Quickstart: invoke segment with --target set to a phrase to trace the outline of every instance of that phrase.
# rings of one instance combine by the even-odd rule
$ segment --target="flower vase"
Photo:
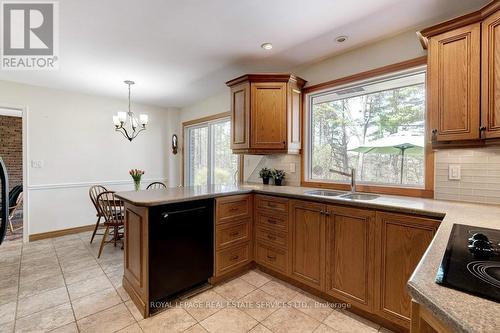
[[[140,189],[140,185],[141,181],[139,178],[138,180],[134,180],[134,183],[135,191],[139,191]]]

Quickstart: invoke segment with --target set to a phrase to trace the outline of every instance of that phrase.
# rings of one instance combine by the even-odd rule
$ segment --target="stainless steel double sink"
[[[355,192],[355,193],[330,190],[313,190],[304,192],[307,195],[325,197],[338,197],[343,199],[354,200],[372,200],[376,199],[380,197],[379,195],[363,193],[359,193]]]

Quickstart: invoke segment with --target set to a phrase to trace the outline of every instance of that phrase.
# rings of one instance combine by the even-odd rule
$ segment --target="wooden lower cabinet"
[[[216,274],[223,274],[252,261],[269,271],[329,300],[349,303],[354,308],[366,314],[369,319],[374,320],[396,331],[409,331],[412,305],[407,289],[407,282],[430,243],[441,221],[416,216],[382,212],[369,209],[340,206],[300,200],[291,200],[270,196],[256,195],[253,227],[243,228],[245,219],[219,224],[217,238],[220,242],[216,259],[217,265]],[[232,236],[238,245],[223,247],[224,243],[232,243]],[[249,238],[245,237],[248,229],[253,233]]]
[[[243,195],[238,195],[215,198],[215,208],[214,257],[214,277],[211,281],[220,281],[237,273],[252,263],[253,259],[253,196],[247,194]]]
[[[372,311],[373,307],[374,265],[374,232],[375,212],[370,210],[358,209],[335,206],[328,206],[326,214],[326,287],[325,292],[338,299],[352,304],[366,311]]]
[[[255,233],[255,259],[256,263],[284,275],[289,275],[289,199],[263,195],[255,195],[255,211],[254,215]]]
[[[414,301],[412,301],[411,306],[411,333],[449,333],[454,332],[449,327],[438,319],[425,307],[421,305]]]
[[[226,273],[236,269],[242,266],[251,262],[252,258],[251,253],[251,243],[246,243],[241,245],[237,245],[227,249],[217,251],[215,260],[216,266],[216,270],[215,272],[216,276],[220,276]]]
[[[407,291],[407,282],[430,243],[439,225],[439,221],[400,214],[385,213],[377,212],[376,223],[376,242],[375,288],[377,292],[375,296],[375,313],[405,328],[410,328],[411,306],[411,299]]]
[[[287,251],[279,247],[273,246],[260,241],[257,241],[255,248],[255,260],[260,264],[270,269],[275,270],[283,274],[286,274],[288,270],[287,263],[288,258]]]
[[[290,210],[291,244],[291,262],[290,266],[291,270],[291,277],[303,283],[324,290],[324,281],[325,227],[325,205],[311,202],[301,201],[292,201]]]

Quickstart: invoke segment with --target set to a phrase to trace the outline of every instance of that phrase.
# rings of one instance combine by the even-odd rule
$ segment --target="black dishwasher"
[[[149,225],[149,290],[151,302],[167,300],[179,293],[206,282],[213,274],[213,251],[214,227],[213,222],[214,200],[201,200],[164,205],[150,208]],[[154,307],[150,302],[150,307]]]

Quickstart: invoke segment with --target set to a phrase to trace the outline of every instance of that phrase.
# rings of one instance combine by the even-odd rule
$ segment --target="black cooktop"
[[[498,302],[500,302],[500,230],[490,229],[458,224],[454,224],[447,246],[446,251],[436,277],[436,282],[444,286],[459,290]]]

